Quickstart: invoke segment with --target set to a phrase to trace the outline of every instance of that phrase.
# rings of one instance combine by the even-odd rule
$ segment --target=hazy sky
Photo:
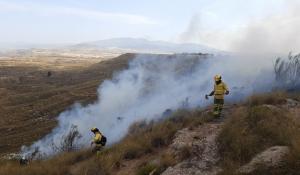
[[[177,42],[193,42],[200,43],[223,49],[227,49],[232,47],[232,41],[228,41],[244,37],[245,32],[254,25],[268,21],[276,17],[287,17],[280,20],[291,19],[290,9],[297,5],[298,0],[151,0],[147,1],[137,0],[0,0],[0,42],[19,43],[17,42],[34,43],[73,43],[118,37],[140,37],[155,40],[163,40]],[[297,13],[291,16],[299,19]]]

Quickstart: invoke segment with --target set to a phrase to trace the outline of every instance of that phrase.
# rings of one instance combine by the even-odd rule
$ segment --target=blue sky
[[[135,0],[0,0],[0,42],[6,42],[15,43],[19,42],[30,43],[74,43],[104,39],[115,37],[139,37],[154,40],[163,40],[177,42],[193,42],[200,43],[222,48],[227,43],[217,44],[221,41],[220,35],[225,36],[233,33],[252,23],[263,20],[268,17],[273,15],[284,14],[290,7],[292,1],[296,2],[297,0],[213,0],[153,0],[149,1]],[[213,37],[212,31],[216,32],[216,38]],[[193,30],[196,30],[196,36],[193,36]]]

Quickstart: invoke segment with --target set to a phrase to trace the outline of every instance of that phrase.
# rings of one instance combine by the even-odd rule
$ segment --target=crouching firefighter
[[[205,95],[205,98],[208,99],[208,96],[213,96],[214,94],[214,104],[213,115],[216,117],[220,117],[223,108],[224,102],[224,95],[228,95],[229,93],[229,91],[226,84],[223,82],[222,81],[222,77],[220,75],[216,75],[214,78],[215,82],[214,89],[209,95]]]
[[[92,150],[94,152],[96,152],[96,155],[99,156],[101,149],[102,151],[102,146],[103,148],[106,144],[106,140],[107,140],[105,136],[102,134],[101,133],[98,128],[94,127],[91,129],[91,133],[92,132],[94,133],[94,137],[91,143],[91,146],[95,145],[94,146]]]

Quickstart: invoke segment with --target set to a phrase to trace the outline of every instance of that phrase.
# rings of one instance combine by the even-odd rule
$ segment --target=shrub
[[[260,152],[269,147],[277,145],[286,145],[291,146],[296,133],[298,133],[298,128],[293,119],[287,112],[274,108],[267,106],[255,106],[251,107],[244,107],[240,108],[232,114],[232,116],[225,124],[218,138],[219,148],[220,153],[224,159],[228,159],[235,162],[239,164],[243,164],[250,160],[254,155]]]
[[[155,160],[151,161],[147,161],[146,163],[142,163],[140,167],[137,170],[136,174],[139,175],[145,174],[148,175],[152,173],[152,175],[158,175],[165,171],[168,167],[175,165],[177,162],[177,161],[172,154],[168,153],[165,153],[161,155],[156,157]]]
[[[286,103],[286,98],[299,99],[299,93],[295,92],[294,93],[276,92],[266,94],[252,96],[247,101],[245,105],[234,110],[229,119],[225,123],[217,139],[219,145],[219,151],[222,158],[221,162],[220,162],[224,170],[218,175],[229,175],[238,174],[237,169],[252,159],[257,154],[272,146],[278,145],[289,146],[291,151],[285,158],[284,163],[280,167],[269,169],[265,167],[257,167],[258,169],[251,174],[258,175],[271,174],[275,175],[288,174],[297,174],[300,170],[300,129],[296,114],[292,113],[281,107],[280,106]]]
[[[293,56],[290,52],[288,56],[286,59],[278,58],[276,60],[274,67],[275,76],[276,80],[281,87],[291,89],[299,88],[300,84],[300,54],[294,55]]]
[[[157,153],[171,143],[176,132],[181,129],[187,127],[194,127],[212,119],[209,115],[200,110],[189,111],[185,110],[178,110],[164,120],[147,122],[143,121],[134,124],[130,127],[128,135],[119,142],[110,147],[105,149],[100,153],[99,157],[95,157],[90,151],[79,151],[69,152],[75,149],[73,141],[79,137],[76,127],[74,126],[70,133],[66,135],[57,149],[64,152],[48,160],[33,161],[29,166],[23,167],[19,166],[18,162],[5,162],[0,164],[0,175],[38,175],[43,174],[48,175],[69,174],[76,175],[83,174],[92,175],[113,174],[122,168],[124,162],[143,157],[143,156],[148,157],[152,154],[156,155],[160,159],[159,164],[155,165],[157,169],[156,173],[160,173],[168,167],[177,163],[177,160],[171,155],[167,153],[161,155]],[[153,170],[153,165],[144,165],[138,170],[140,174]],[[191,153],[182,151],[184,156],[187,156]]]
[[[62,152],[68,152],[76,150],[75,141],[80,138],[82,137],[78,130],[78,127],[76,125],[72,125],[68,134],[64,135],[61,142],[59,146],[54,146],[57,151]]]
[[[149,164],[146,164],[146,165],[142,167],[137,171],[136,175],[150,175],[148,174],[153,173],[152,175],[158,175],[158,173],[156,172],[158,168],[157,166]]]
[[[266,104],[274,105],[283,104],[286,102],[286,97],[287,99],[288,94],[282,91],[276,91],[278,92],[265,93],[261,94],[257,94],[250,96],[247,100],[247,104],[254,106]]]

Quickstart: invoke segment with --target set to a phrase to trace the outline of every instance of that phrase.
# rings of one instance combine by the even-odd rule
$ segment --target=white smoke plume
[[[227,51],[251,54],[268,54],[272,53],[279,54],[286,54],[290,52],[298,53],[300,49],[300,26],[300,17],[299,12],[300,4],[300,0],[287,0],[289,1],[284,1],[280,12],[275,13],[275,11],[268,15],[257,18],[248,18],[245,22],[234,25],[228,29],[224,29],[223,27],[211,27],[214,26],[218,26],[223,20],[226,21],[222,16],[216,16],[201,14],[193,15],[185,31],[178,35],[178,41],[183,42],[194,42],[204,44],[219,49]],[[245,6],[252,3],[250,2],[245,2]],[[272,8],[272,2],[270,2],[270,7],[267,8]]]
[[[239,38],[234,39],[231,44],[231,49],[235,51],[247,53],[259,53],[263,54],[270,53],[279,53],[298,52],[300,49],[300,38],[298,37],[300,33],[300,16],[298,11],[300,4],[298,3],[293,3],[285,13],[279,15],[275,15],[269,16],[265,18],[261,21],[255,21],[246,27],[241,30],[240,29]]]
[[[112,80],[108,80],[102,83],[98,89],[98,100],[92,104],[83,107],[79,104],[75,104],[71,109],[60,114],[58,118],[58,126],[49,134],[29,147],[24,147],[22,150],[23,154],[32,153],[37,146],[42,154],[46,156],[52,155],[56,153],[51,145],[59,145],[63,136],[67,134],[74,125],[78,126],[78,131],[83,136],[77,139],[75,144],[81,148],[89,146],[92,135],[90,128],[96,126],[108,139],[108,144],[112,144],[118,141],[125,136],[130,125],[137,121],[144,120],[148,121],[162,118],[162,113],[167,109],[175,110],[182,107],[182,103],[188,99],[188,103],[190,108],[205,106],[212,102],[204,99],[205,94],[209,93],[213,87],[213,78],[216,73],[221,74],[224,80],[228,85],[230,89],[230,94],[227,99],[229,101],[242,99],[246,96],[257,90],[262,91],[271,89],[265,89],[259,85],[265,85],[273,81],[271,60],[260,61],[260,64],[256,64],[253,59],[242,59],[237,56],[231,56],[215,57],[210,55],[188,54],[177,54],[175,55],[137,55],[135,59],[129,63],[129,68],[115,75]]]

